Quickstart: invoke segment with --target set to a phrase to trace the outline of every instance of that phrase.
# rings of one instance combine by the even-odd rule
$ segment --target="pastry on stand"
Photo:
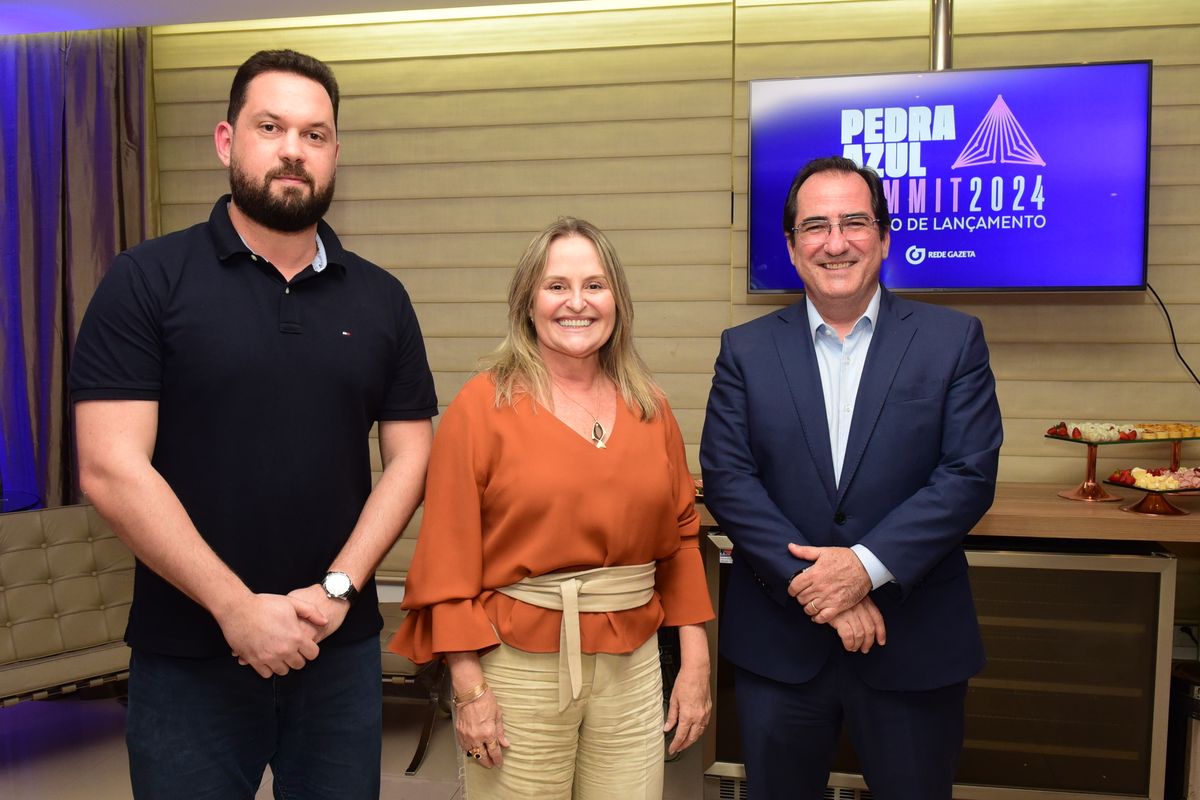
[[[1060,491],[1058,495],[1066,499],[1095,502],[1118,501],[1122,498],[1106,491],[1096,479],[1096,460],[1100,446],[1166,441],[1171,441],[1170,470],[1179,470],[1182,441],[1200,438],[1200,426],[1187,423],[1155,423],[1125,424],[1091,421],[1061,421],[1046,430],[1046,438],[1085,444],[1087,448],[1087,463],[1084,481],[1076,489]],[[1137,510],[1141,513],[1169,514],[1188,513],[1159,498],[1162,502],[1148,501],[1154,508],[1164,510],[1148,511],[1132,508],[1125,510]]]

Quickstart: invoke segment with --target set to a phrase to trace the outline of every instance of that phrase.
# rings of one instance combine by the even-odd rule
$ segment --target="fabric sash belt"
[[[582,666],[579,612],[604,612],[626,610],[643,606],[652,599],[656,567],[654,562],[639,565],[603,567],[580,571],[552,573],[525,578],[518,582],[495,590],[520,601],[545,609],[562,611],[559,648],[559,711],[565,710],[572,700],[578,700],[582,687]]]

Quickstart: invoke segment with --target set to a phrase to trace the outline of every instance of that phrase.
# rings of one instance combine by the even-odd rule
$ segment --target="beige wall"
[[[349,247],[390,269],[407,285],[418,307],[442,404],[449,402],[476,362],[501,336],[507,275],[532,233],[561,213],[588,217],[611,234],[628,268],[637,305],[639,345],[676,406],[693,468],[720,330],[775,308],[746,296],[746,82],[750,79],[927,69],[929,45],[929,0],[832,0],[828,2],[668,2],[578,3],[373,16],[157,28],[152,42],[163,231],[202,220],[227,182],[210,144],[212,126],[221,118],[233,69],[254,49],[293,46],[332,63],[343,88],[338,196],[329,218]],[[968,67],[1148,58],[1155,61],[1149,280],[1167,302],[1185,356],[1200,366],[1200,10],[1195,0],[1159,0],[1134,4],[1077,0],[959,0],[955,5],[954,65]],[[1077,484],[1083,473],[1083,448],[1041,439],[1045,426],[1060,418],[1152,420],[1200,418],[1200,392],[1174,358],[1164,317],[1148,294],[1100,295],[963,295],[932,298],[982,317],[991,347],[1007,434],[1001,462],[1001,480]],[[1138,445],[1101,460],[1101,468],[1165,461],[1161,446]],[[1029,253],[1052,266],[1071,253]],[[1088,228],[1085,209],[1079,209],[1079,235],[1104,235]],[[1200,448],[1189,444],[1184,460],[1200,461]]]

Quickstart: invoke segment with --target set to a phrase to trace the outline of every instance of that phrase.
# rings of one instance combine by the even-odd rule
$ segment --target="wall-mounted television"
[[[1124,62],[750,81],[748,292],[756,293],[800,292],[803,286],[788,257],[781,219],[788,188],[797,170],[812,157],[840,155],[874,168],[883,179],[892,216],[889,253],[880,276],[889,289],[919,292],[964,291],[1143,290],[1146,282],[1151,61]]]

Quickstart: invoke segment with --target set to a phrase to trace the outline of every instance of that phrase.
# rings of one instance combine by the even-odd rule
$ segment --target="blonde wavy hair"
[[[534,237],[524,252],[510,283],[508,295],[508,330],[505,338],[496,350],[482,361],[481,366],[492,374],[496,387],[495,405],[512,405],[519,394],[526,393],[544,405],[550,407],[550,375],[540,354],[535,326],[530,316],[546,265],[550,246],[560,238],[575,236],[586,238],[595,247],[615,301],[616,319],[611,336],[598,353],[601,371],[616,385],[627,406],[639,412],[642,419],[651,419],[661,411],[662,393],[635,347],[632,332],[633,306],[626,278],[615,249],[599,228],[584,220],[564,215]]]

